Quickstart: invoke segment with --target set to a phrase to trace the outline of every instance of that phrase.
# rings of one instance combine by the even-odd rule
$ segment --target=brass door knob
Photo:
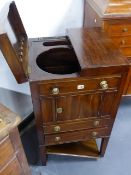
[[[100,84],[101,88],[104,90],[108,89],[108,85],[107,81],[102,81]]]
[[[63,109],[61,108],[57,108],[57,113],[59,114],[63,112]]]
[[[53,88],[52,90],[52,94],[56,95],[59,94],[59,88]]]
[[[59,132],[61,130],[60,126],[55,126],[54,129],[55,132]]]
[[[123,28],[122,32],[123,31],[124,32],[128,32],[128,28]]]
[[[55,137],[55,141],[58,142],[62,139],[59,137]]]
[[[98,132],[94,132],[96,131],[92,132],[92,136],[95,137],[98,135]]]
[[[93,125],[94,123],[94,126],[99,126],[100,122],[101,121],[94,121]]]

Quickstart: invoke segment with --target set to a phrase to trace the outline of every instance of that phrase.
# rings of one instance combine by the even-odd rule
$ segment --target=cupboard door
[[[99,110],[101,102],[102,93],[100,92],[96,93],[92,93],[76,94],[70,94],[65,96],[61,96],[56,98],[56,111],[57,121],[73,120],[78,119],[89,118],[94,117],[98,117],[99,115]]]
[[[114,103],[117,95],[117,91],[100,91],[102,92],[91,93],[87,92],[89,93],[70,94],[53,97],[52,96],[44,97],[43,97],[41,101],[41,106],[43,122],[46,124],[46,123],[50,123],[62,121],[66,121],[82,119],[94,118],[107,117],[111,117],[112,109]]]

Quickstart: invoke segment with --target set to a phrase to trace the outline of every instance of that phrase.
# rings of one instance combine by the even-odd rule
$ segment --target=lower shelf
[[[99,151],[95,140],[87,140],[89,141],[80,142],[72,143],[68,143],[60,145],[50,146],[47,147],[47,154],[63,155],[68,156],[74,156],[81,157],[90,158],[97,159],[99,156]]]

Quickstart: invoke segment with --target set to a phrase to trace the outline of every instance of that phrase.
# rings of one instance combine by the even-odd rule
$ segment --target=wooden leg
[[[46,150],[46,146],[41,146],[39,147],[40,153],[40,159],[41,165],[46,166],[47,157]]]
[[[109,138],[110,137],[106,138],[102,138],[100,150],[100,156],[103,157],[104,157],[105,152],[108,144]]]

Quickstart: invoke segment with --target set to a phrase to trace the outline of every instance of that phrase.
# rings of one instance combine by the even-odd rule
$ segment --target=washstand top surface
[[[34,39],[30,39],[29,59],[29,63],[31,67],[30,81],[35,81],[44,80],[57,79],[70,78],[79,77],[79,76],[83,70],[84,71],[90,69],[94,70],[95,68],[108,67],[112,67],[124,65],[125,65],[126,67],[127,63],[123,57],[118,50],[111,41],[100,28],[89,28],[91,29],[85,28],[87,29],[72,29],[68,30],[68,33],[69,39],[73,47],[79,63],[80,67],[79,71],[75,73],[62,75],[49,73],[40,69],[36,63],[36,60],[39,54],[40,55],[43,51],[43,53],[47,51],[50,48],[46,47],[43,47],[43,45],[44,39],[40,38]]]

